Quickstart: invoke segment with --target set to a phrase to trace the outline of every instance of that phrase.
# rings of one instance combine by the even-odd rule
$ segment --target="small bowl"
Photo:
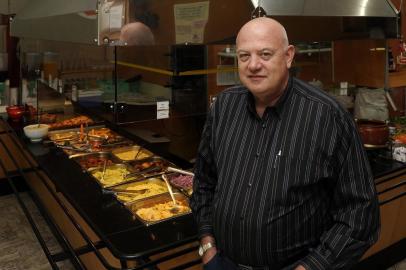
[[[20,121],[22,117],[25,112],[25,108],[22,106],[9,106],[5,108],[7,109],[6,110],[8,115],[11,120],[16,122]]]
[[[24,133],[29,139],[30,137],[31,142],[38,142],[42,141],[42,138],[46,136],[48,134],[49,126],[50,125],[42,124],[32,124],[34,125],[29,125],[23,128],[24,132]]]

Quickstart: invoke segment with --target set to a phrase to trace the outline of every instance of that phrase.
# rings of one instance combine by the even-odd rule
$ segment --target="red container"
[[[375,147],[384,146],[387,144],[389,137],[389,128],[387,124],[383,121],[375,120],[368,120],[360,119],[356,121],[360,135],[363,142],[366,147]]]
[[[24,115],[25,111],[25,110],[24,106],[10,106],[6,107],[6,110],[9,118],[13,119],[11,120],[17,122],[21,120],[23,115]]]

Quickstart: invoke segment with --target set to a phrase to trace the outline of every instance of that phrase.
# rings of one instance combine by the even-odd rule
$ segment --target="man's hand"
[[[214,247],[209,249],[208,249],[203,256],[202,259],[203,264],[206,264],[216,255],[217,251],[216,247]]]
[[[202,261],[204,265],[205,264],[207,263],[216,255],[217,251],[216,247],[212,247],[206,251],[202,257]],[[215,243],[215,239],[211,235],[207,235],[207,236],[202,237],[200,243],[201,241],[201,245],[203,245],[209,242],[214,244]]]
[[[302,265],[298,265],[295,269],[296,270],[305,270],[307,269],[302,266]]]

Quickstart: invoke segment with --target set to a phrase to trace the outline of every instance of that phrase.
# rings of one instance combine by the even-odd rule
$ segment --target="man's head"
[[[240,80],[253,94],[256,98],[266,99],[271,101],[278,98],[286,87],[289,75],[289,69],[292,63],[295,51],[293,46],[289,44],[286,32],[283,26],[275,20],[265,17],[262,17],[251,20],[242,27],[237,36],[236,42]]]
[[[122,27],[120,35],[120,40],[124,42],[128,45],[153,45],[154,43],[154,37],[149,27],[144,24],[140,22],[133,22],[128,24],[127,24]]]

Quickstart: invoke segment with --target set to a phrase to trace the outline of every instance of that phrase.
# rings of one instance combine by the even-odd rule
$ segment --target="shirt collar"
[[[291,95],[293,86],[293,78],[289,75],[288,83],[282,95],[274,106],[270,107],[267,107],[266,110],[267,112],[270,108],[271,109],[275,111],[277,116],[280,117],[282,113],[284,108],[286,107],[285,105],[289,99]],[[247,104],[248,110],[252,113],[257,117],[258,117],[255,106],[255,99],[253,95],[250,91],[248,91],[247,96]]]

